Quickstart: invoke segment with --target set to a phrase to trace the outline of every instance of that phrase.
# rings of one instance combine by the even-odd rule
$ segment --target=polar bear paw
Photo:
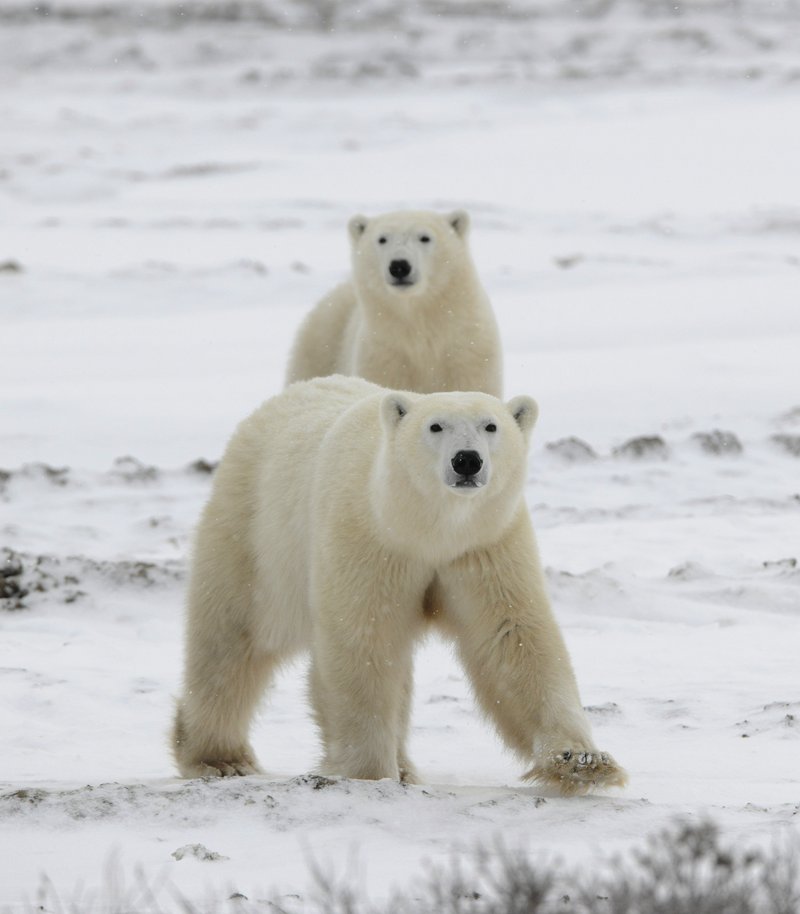
[[[413,764],[407,761],[399,761],[398,765],[399,769],[399,779],[402,784],[418,784],[423,783]]]
[[[251,759],[214,759],[200,761],[193,766],[193,770],[189,777],[198,777],[207,778],[245,776],[262,773],[260,769]]]
[[[522,778],[555,788],[564,796],[584,794],[595,788],[623,787],[627,782],[627,774],[608,753],[595,751],[565,749],[550,755],[544,762],[537,765]]]
[[[213,778],[245,776],[264,773],[255,760],[254,755],[248,752],[237,753],[228,752],[224,753],[209,753],[197,759],[178,758],[178,765],[181,775],[186,778]]]

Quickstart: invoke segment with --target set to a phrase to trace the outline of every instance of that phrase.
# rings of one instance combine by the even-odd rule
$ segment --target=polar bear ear
[[[407,413],[411,404],[407,397],[400,393],[393,392],[386,395],[383,399],[381,405],[381,417],[384,427],[388,430],[393,430]]]
[[[538,417],[538,406],[535,400],[528,396],[524,395],[520,395],[507,402],[506,405],[515,420],[526,437],[529,435]]]
[[[470,225],[470,218],[468,213],[464,210],[456,210],[446,217],[448,222],[460,237],[465,237],[469,231]]]
[[[348,223],[348,230],[352,240],[355,241],[363,235],[368,224],[368,220],[365,216],[358,214],[351,218]]]

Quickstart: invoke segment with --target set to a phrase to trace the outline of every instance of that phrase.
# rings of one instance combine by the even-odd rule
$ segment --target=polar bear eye
[[[496,424],[492,423],[488,423],[485,428],[486,432],[491,433],[493,433],[497,431],[497,429]]]
[[[387,237],[385,236],[380,236],[378,239],[378,243],[384,246],[387,242]]]
[[[425,243],[426,244],[430,242],[431,240],[430,236],[426,234],[422,234],[424,235],[420,235],[419,239],[421,243]]]
[[[430,431],[434,433],[437,433],[443,431],[442,426],[438,423],[433,423],[430,427]]]

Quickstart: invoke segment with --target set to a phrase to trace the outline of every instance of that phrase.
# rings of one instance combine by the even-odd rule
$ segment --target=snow
[[[309,892],[311,860],[351,879],[379,900],[460,850],[501,835],[507,844],[577,860],[629,845],[677,816],[711,816],[738,842],[798,828],[798,652],[800,641],[800,397],[800,125],[796,58],[800,26],[790,7],[690,8],[680,17],[615,4],[607,16],[568,15],[545,5],[541,17],[458,7],[346,5],[333,33],[311,28],[314,7],[233,6],[229,19],[209,6],[51,4],[48,15],[2,0],[0,20],[0,552],[11,570],[0,620],[0,725],[5,747],[0,777],[0,910],[25,911],[44,872],[67,900],[79,885],[100,889],[113,867],[172,885],[197,904],[239,892],[252,899]],[[264,704],[253,735],[266,776],[216,784],[177,780],[166,739],[180,668],[183,590],[190,536],[212,478],[193,462],[218,459],[234,424],[282,385],[288,347],[304,312],[347,271],[346,221],[352,214],[418,206],[471,211],[473,253],[496,310],[505,346],[507,393],[532,393],[541,404],[526,490],[553,598],[599,743],[631,772],[628,789],[566,801],[520,784],[522,770],[480,718],[449,646],[433,639],[418,652],[412,749],[425,786],[310,779],[319,746],[306,706],[303,663],[286,670]],[[733,434],[743,448],[709,452],[692,436],[717,430]],[[659,435],[666,449],[637,460],[625,442]],[[561,443],[574,436],[595,453]]]

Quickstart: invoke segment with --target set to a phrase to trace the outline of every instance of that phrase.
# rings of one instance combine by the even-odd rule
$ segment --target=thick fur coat
[[[319,772],[356,778],[418,780],[407,750],[414,645],[432,625],[454,640],[480,706],[508,745],[530,768],[528,776],[570,793],[624,782],[624,772],[593,743],[564,641],[550,609],[524,496],[528,438],[538,412],[534,401],[521,395],[506,403],[482,393],[417,394],[389,391],[360,379],[337,376],[294,385],[267,402],[237,428],[220,465],[198,529],[189,587],[184,690],[178,704],[173,739],[178,768],[185,777],[254,773],[259,770],[248,736],[253,711],[277,667],[303,650],[311,653],[310,695],[325,751]]]

